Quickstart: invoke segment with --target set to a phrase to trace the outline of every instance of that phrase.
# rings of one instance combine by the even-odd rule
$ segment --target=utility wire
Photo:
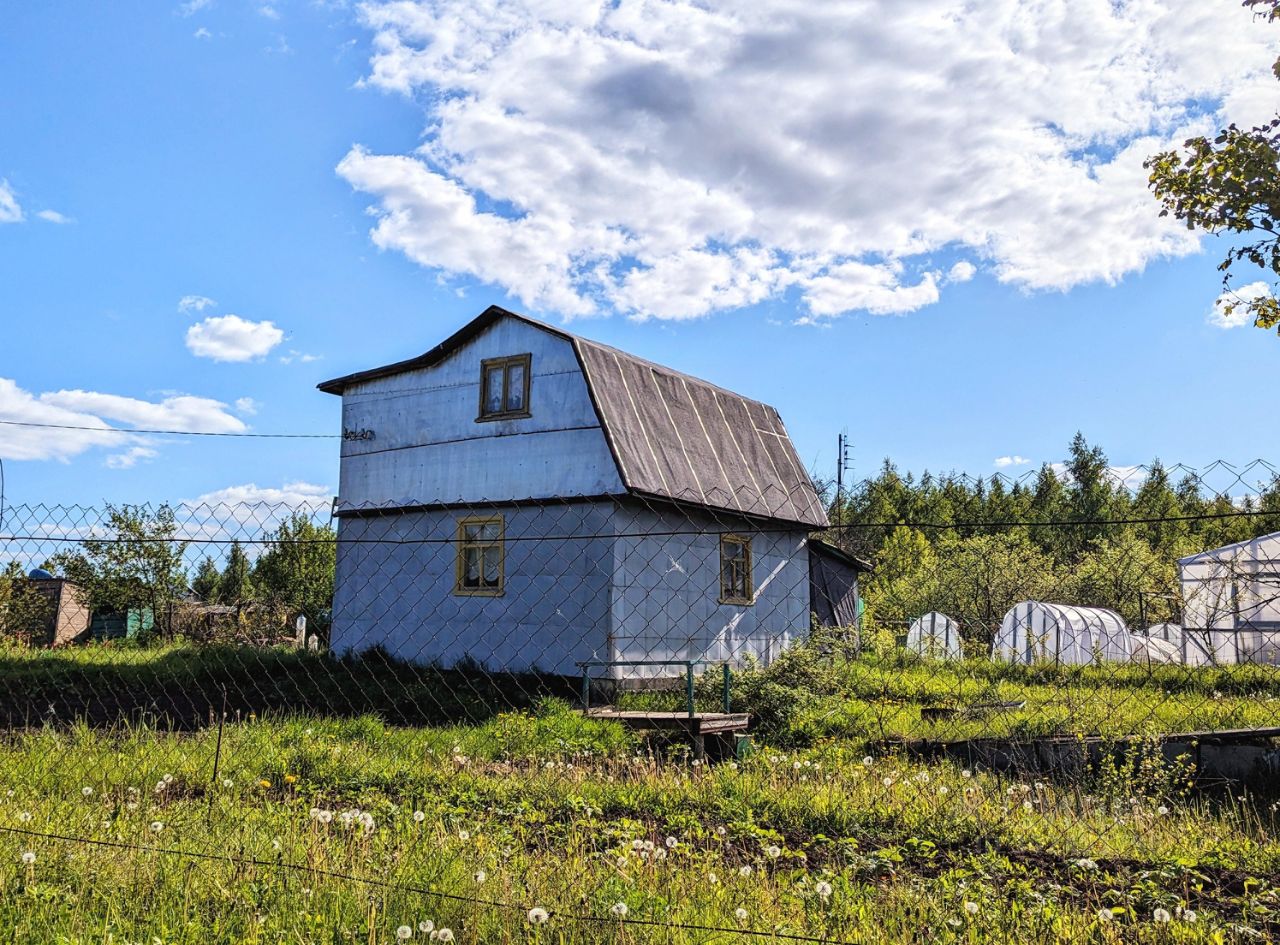
[[[317,434],[230,432],[216,432],[162,429],[128,429],[59,424],[0,419],[0,424],[33,428],[69,430],[103,433],[136,434],[202,436],[213,437],[248,438],[323,439],[341,439],[343,434]]]
[[[529,908],[524,905],[457,894],[414,885],[396,883],[389,880],[329,870],[303,863],[266,860],[256,858],[152,846],[39,831],[0,825],[0,832],[42,839],[147,853],[153,853],[247,866],[292,870],[344,881],[452,901],[472,903],[502,909],[524,912]],[[547,909],[548,915],[579,923],[619,925],[673,929],[698,932],[743,935],[823,945],[856,945],[850,941],[780,931],[674,922],[665,922],[653,919],[608,917],[553,909]]]

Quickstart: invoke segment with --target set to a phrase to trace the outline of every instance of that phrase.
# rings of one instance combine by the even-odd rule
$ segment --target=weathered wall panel
[[[536,670],[570,675],[579,672],[575,661],[607,658],[612,542],[609,532],[612,502],[581,502],[544,507],[528,506],[498,508],[505,521],[505,588],[501,597],[469,597],[454,594],[457,518],[468,513],[443,510],[341,519],[331,645],[339,654],[381,647],[399,659],[451,667],[466,659],[494,671]]]
[[[693,513],[630,502],[615,515],[614,582],[612,605],[613,660],[726,660],[740,665],[748,656],[766,664],[807,633],[809,622],[809,573],[806,530],[756,530],[745,520]],[[720,604],[720,534],[729,532],[751,535],[755,600],[753,605]],[[618,678],[647,678],[676,676],[681,670],[679,668],[618,670]]]

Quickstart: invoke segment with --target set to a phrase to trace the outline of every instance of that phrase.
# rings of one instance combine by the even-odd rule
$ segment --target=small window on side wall
[[[529,399],[531,376],[531,353],[507,357],[483,360],[481,366],[480,409],[478,421],[529,416]]]
[[[498,596],[503,593],[504,573],[504,524],[502,516],[460,518],[457,523],[457,556],[454,594],[467,596]]]
[[[754,604],[754,590],[752,578],[751,538],[739,535],[727,534],[721,536],[720,547],[720,603]]]

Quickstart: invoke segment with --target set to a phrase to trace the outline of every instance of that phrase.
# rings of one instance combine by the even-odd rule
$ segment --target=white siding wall
[[[624,490],[570,342],[514,319],[500,320],[437,366],[353,385],[343,395],[343,430],[373,430],[375,439],[343,441],[339,507],[347,508],[619,494]],[[481,360],[531,352],[530,418],[477,422]]]

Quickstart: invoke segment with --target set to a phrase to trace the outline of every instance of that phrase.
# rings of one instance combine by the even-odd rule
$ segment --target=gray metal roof
[[[435,365],[501,318],[515,318],[572,342],[623,482],[630,493],[821,528],[828,525],[827,515],[775,409],[701,380],[493,305],[457,333],[419,357],[318,384],[321,391],[340,394],[348,385]]]

